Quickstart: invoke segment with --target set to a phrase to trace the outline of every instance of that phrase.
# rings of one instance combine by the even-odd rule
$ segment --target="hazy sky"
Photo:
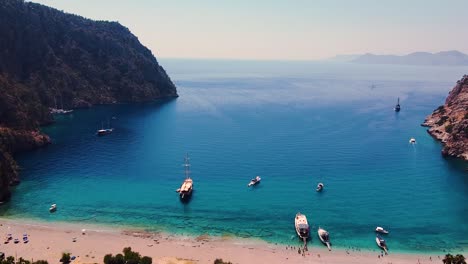
[[[287,1],[261,0],[196,0],[190,1],[166,0],[35,0],[33,1],[51,6],[64,11],[81,15],[92,19],[117,21],[130,29],[157,57],[172,58],[225,58],[248,59],[280,59],[303,60],[327,58],[339,54],[350,54],[371,52],[381,54],[404,54],[416,51],[426,51],[433,52],[456,49],[468,54],[468,35],[467,20],[468,0],[291,0]]]

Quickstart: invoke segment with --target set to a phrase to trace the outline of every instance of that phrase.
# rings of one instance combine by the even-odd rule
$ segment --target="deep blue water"
[[[315,228],[319,226],[329,230],[334,247],[376,249],[373,230],[377,226],[383,226],[392,232],[387,239],[391,251],[439,252],[445,250],[463,252],[468,246],[468,163],[440,157],[441,145],[430,137],[420,125],[429,113],[443,102],[448,92],[468,68],[446,67],[378,66],[303,62],[274,62],[163,60],[162,63],[178,87],[180,98],[143,105],[102,106],[77,111],[71,116],[59,118],[55,124],[43,129],[52,137],[54,144],[46,148],[20,155],[22,183],[15,190],[11,203],[1,208],[2,215],[14,218],[31,218],[46,221],[62,221],[134,226],[156,231],[167,231],[186,234],[234,235],[290,244],[300,244],[293,227],[295,213],[299,211],[307,215],[313,231],[312,244],[319,246]],[[192,200],[187,204],[181,204],[175,191],[183,180],[183,157],[186,152],[190,153],[195,190]],[[114,134],[96,138],[94,131],[113,116]],[[254,175],[262,176],[261,185],[250,189],[245,186]],[[398,96],[401,100],[402,110],[399,114],[392,110]],[[48,206],[56,202],[60,209],[54,214],[48,213]],[[324,182],[325,189],[321,194],[315,191],[317,182]],[[417,145],[409,145],[408,140],[415,136]]]

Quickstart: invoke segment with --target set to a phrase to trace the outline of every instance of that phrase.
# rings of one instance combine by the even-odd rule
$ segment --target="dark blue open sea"
[[[440,156],[441,145],[426,133],[426,129],[420,126],[426,116],[443,103],[448,92],[462,75],[468,73],[468,68],[342,64],[320,62],[161,60],[179,89],[180,98],[150,104],[103,106],[77,111],[71,116],[58,118],[55,124],[43,129],[55,141],[52,146],[19,156],[22,182],[15,190],[11,203],[0,209],[3,217],[136,227],[154,231],[164,231],[187,235],[207,234],[257,238],[276,243],[299,244],[294,228],[294,216],[299,211],[307,215],[313,230],[312,245],[320,246],[315,231],[320,225],[330,232],[334,247],[356,247],[372,250],[376,248],[374,228],[381,225],[392,233],[387,237],[390,251],[411,252],[466,252],[468,245],[468,163]],[[185,152],[190,154],[195,188],[193,199],[187,204],[180,203],[176,190],[184,179],[182,163]],[[97,137],[94,131],[111,118],[115,132],[109,136]],[[250,189],[245,185],[257,174],[263,179],[259,186]],[[47,211],[51,203],[57,203],[60,209],[52,215]],[[399,96],[403,111],[395,113],[393,108]],[[325,188],[321,194],[314,191],[318,182],[324,182]],[[412,146],[407,141],[413,136],[418,143]]]

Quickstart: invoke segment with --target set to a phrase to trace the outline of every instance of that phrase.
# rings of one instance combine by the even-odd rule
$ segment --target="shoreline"
[[[153,258],[153,263],[212,263],[217,257],[233,263],[249,263],[260,260],[266,263],[370,263],[422,263],[441,263],[444,254],[408,253],[397,252],[378,258],[380,251],[361,250],[334,248],[330,252],[324,247],[310,247],[304,256],[298,253],[297,245],[292,246],[275,243],[270,243],[256,238],[243,238],[228,236],[212,236],[208,235],[190,236],[174,234],[163,232],[148,232],[142,229],[134,228],[125,228],[102,225],[81,224],[62,222],[47,223],[22,219],[11,219],[1,217],[0,222],[0,229],[4,236],[8,233],[12,233],[14,238],[21,238],[22,234],[27,233],[30,241],[28,244],[11,242],[0,246],[4,254],[31,259],[45,259],[52,263],[58,263],[62,252],[69,252],[78,259],[78,263],[101,263],[105,254],[114,254],[121,253],[122,249],[129,246],[134,250]],[[86,229],[85,235],[81,234],[82,229]],[[77,242],[72,242],[75,237]]]

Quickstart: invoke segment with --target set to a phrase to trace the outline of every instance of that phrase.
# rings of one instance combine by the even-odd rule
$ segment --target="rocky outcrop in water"
[[[96,104],[107,104],[152,101],[157,99],[177,96],[176,87],[148,48],[142,45],[134,35],[125,27],[116,22],[95,21],[67,13],[42,5],[21,0],[0,0],[0,202],[9,196],[9,185],[18,179],[18,167],[12,158],[14,153],[50,144],[50,139],[39,131],[40,126],[54,121],[49,111],[50,107],[70,109],[71,108],[89,107]]]
[[[447,156],[451,156],[468,160],[468,75],[464,75],[462,79],[458,81],[454,88],[452,89],[447,98],[444,105],[440,106],[430,115],[426,119],[422,125],[429,127],[428,133],[443,143],[442,155]]]

